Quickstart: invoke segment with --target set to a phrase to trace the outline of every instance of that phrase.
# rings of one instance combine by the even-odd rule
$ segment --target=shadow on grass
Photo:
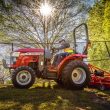
[[[56,84],[56,85],[53,86],[49,88],[47,85],[47,87],[37,86],[39,85],[34,85],[32,88],[28,89],[17,89],[12,86],[2,86],[0,89],[0,109],[9,110],[13,109],[18,110],[55,110],[82,110],[80,109],[89,110],[109,110],[110,108],[110,102],[109,97],[110,99],[109,92],[101,92],[96,90],[90,89],[86,89],[82,91],[78,91],[68,90],[62,88]]]

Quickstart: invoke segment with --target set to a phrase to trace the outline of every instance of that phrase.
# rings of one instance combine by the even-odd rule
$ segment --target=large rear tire
[[[13,71],[12,76],[12,82],[14,86],[14,87],[19,88],[26,89],[24,88],[29,88],[34,84],[36,76],[34,70],[31,68],[27,66],[23,66],[19,67]]]
[[[72,61],[68,63],[65,67],[62,72],[62,81],[64,85],[66,88],[75,89],[82,89],[89,84],[90,80],[90,72],[88,67],[84,62],[80,61]]]

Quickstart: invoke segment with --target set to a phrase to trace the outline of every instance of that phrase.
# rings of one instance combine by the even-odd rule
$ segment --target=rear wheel
[[[86,86],[87,86],[90,81],[90,72],[88,67],[84,62],[80,61],[73,61],[69,62],[63,70],[62,73],[62,82],[63,82],[65,87],[73,89],[82,89]]]
[[[12,82],[14,86],[14,87],[19,88],[28,88],[32,86],[34,84],[36,76],[35,77],[35,73],[32,68],[31,68],[27,66],[24,66],[20,67],[14,70],[13,74],[12,75]]]

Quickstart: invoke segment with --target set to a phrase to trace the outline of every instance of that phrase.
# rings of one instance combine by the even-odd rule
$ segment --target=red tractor
[[[51,58],[47,57],[47,55],[51,54],[50,51],[47,51],[46,53],[45,49],[31,48],[29,48],[19,49],[11,53],[11,62],[10,69],[13,69],[12,76],[12,82],[14,86],[14,87],[21,88],[27,88],[31,87],[34,83],[35,82],[35,78],[38,77],[46,79],[54,80],[65,87],[73,89],[81,89],[88,85],[90,81],[90,71],[88,66],[84,61],[87,57],[87,51],[89,39],[88,38],[88,32],[87,25],[83,23],[75,28],[73,32],[74,34],[74,48],[75,52],[74,54],[70,54],[67,56],[61,59],[61,61],[56,70],[49,70],[49,68],[51,65]],[[83,36],[84,40],[86,41],[84,46],[81,46],[80,50],[84,50],[80,53],[79,54],[77,49],[78,47],[76,34],[78,29],[81,28],[82,26],[85,30],[85,35],[86,37]],[[81,40],[79,40],[79,44],[81,44]]]

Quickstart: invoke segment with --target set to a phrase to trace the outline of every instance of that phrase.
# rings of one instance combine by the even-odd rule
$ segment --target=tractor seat
[[[63,53],[61,56],[61,58],[64,58],[68,56],[70,54],[68,53]]]
[[[64,58],[74,53],[66,53],[63,55],[61,55],[61,58]]]

